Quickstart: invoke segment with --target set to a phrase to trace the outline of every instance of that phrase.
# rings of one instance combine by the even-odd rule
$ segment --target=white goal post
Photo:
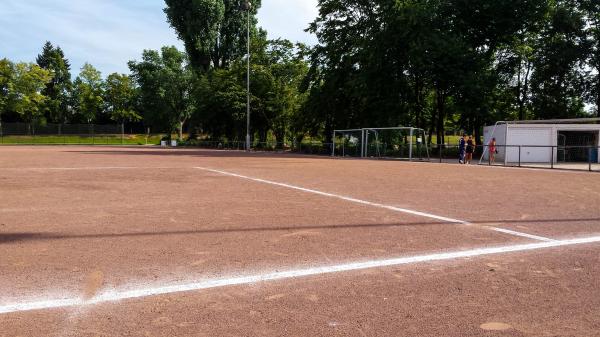
[[[428,135],[424,129],[409,127],[389,127],[385,128],[369,128],[338,130],[334,130],[333,137],[332,156],[351,156],[365,158],[394,158],[408,160],[429,160]]]

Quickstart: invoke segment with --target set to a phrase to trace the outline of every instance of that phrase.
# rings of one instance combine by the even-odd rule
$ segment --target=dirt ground
[[[600,238],[600,196],[600,177],[595,173],[361,160],[223,151],[122,147],[72,147],[0,147],[0,337],[38,336],[600,336]],[[234,281],[244,277],[310,270],[304,277],[292,273],[268,281]],[[467,251],[474,254],[440,260],[428,256]],[[367,267],[336,268],[355,263],[373,263]],[[382,261],[401,258],[411,261],[384,265]],[[499,246],[506,251],[490,254],[482,252]]]

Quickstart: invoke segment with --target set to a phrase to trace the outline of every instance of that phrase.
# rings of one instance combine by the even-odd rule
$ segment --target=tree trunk
[[[522,71],[522,58],[523,57],[519,56],[518,65],[517,87],[517,94],[518,110],[519,108],[518,115],[520,120],[523,120],[524,112],[524,97],[522,94],[521,77]]]
[[[521,120],[525,120],[528,118],[525,114],[525,108],[524,108],[528,93],[529,85],[529,77],[531,70],[531,61],[528,60],[527,63],[526,70],[522,92],[521,100],[519,108],[519,119]]]
[[[597,75],[597,79],[596,98],[596,104],[597,112],[596,110],[597,117],[599,117],[600,119],[600,74]]]
[[[333,130],[334,132],[333,125],[333,118],[329,117],[327,117],[325,123],[325,129],[324,127],[325,137],[326,143],[330,143],[329,144],[333,143]]]
[[[474,135],[474,140],[477,146],[478,145],[482,145],[481,125],[480,124],[479,117],[478,119],[476,115],[473,119]]]
[[[415,121],[416,127],[421,128],[423,127],[422,119],[423,111],[422,86],[422,81],[420,77],[419,76],[415,76],[415,98],[416,102]]]
[[[444,128],[445,112],[445,94],[442,89],[436,86],[436,102],[438,115],[437,124],[437,138],[438,136],[437,143],[440,144],[444,144],[445,132]]]
[[[179,140],[182,141],[183,139],[183,132],[184,122],[186,121],[180,121],[179,124],[179,131],[178,129],[179,136]]]
[[[285,138],[285,129],[279,128],[275,131],[276,143],[276,148],[278,149],[282,149],[284,148]]]

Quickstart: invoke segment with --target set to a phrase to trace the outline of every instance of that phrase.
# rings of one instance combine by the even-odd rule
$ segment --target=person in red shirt
[[[494,166],[496,157],[497,152],[496,143],[496,138],[492,138],[488,145],[489,155],[489,164]]]

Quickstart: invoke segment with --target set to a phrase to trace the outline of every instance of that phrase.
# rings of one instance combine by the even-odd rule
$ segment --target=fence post
[[[593,149],[591,146],[588,150],[588,159],[589,167],[589,171],[592,172],[592,157]]]
[[[554,169],[554,146],[551,146],[551,169]]]
[[[442,163],[442,146],[441,144],[437,144],[439,153],[439,163]]]
[[[518,152],[519,152],[518,157],[518,167],[521,167],[521,153],[522,147],[523,146],[519,145]]]

